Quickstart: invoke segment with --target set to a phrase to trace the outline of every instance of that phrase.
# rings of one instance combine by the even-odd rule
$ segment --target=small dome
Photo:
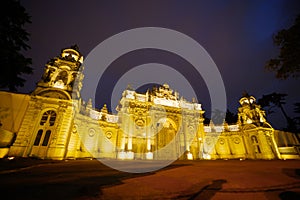
[[[253,96],[250,96],[246,97],[242,97],[239,101],[239,102],[241,105],[248,104],[252,104],[256,102],[256,100]]]
[[[71,46],[70,48],[66,48],[62,50],[61,57],[64,58],[72,58],[77,62],[83,63],[83,56],[80,54],[79,49],[77,45],[73,45],[75,46]]]
[[[164,83],[163,86],[165,89],[169,89],[170,88],[168,84],[166,83]]]

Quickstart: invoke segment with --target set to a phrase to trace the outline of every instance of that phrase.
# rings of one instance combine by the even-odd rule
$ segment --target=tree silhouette
[[[296,103],[294,104],[295,108],[294,106],[294,112],[298,114],[300,114],[300,103]],[[297,116],[293,119],[295,119],[295,122],[298,127],[299,125],[300,127],[300,116]],[[299,129],[297,126],[297,129],[298,131],[296,132],[299,132]]]
[[[222,125],[224,123],[225,119],[226,113],[218,109],[216,109],[212,111],[211,120],[214,123],[212,124],[218,125]]]
[[[225,120],[228,124],[233,124],[237,123],[238,117],[238,115],[233,113],[227,109]]]
[[[224,123],[224,121],[229,124],[233,124],[237,123],[238,117],[238,115],[234,113],[233,113],[227,109],[226,113],[224,114],[225,113],[221,111],[217,109],[213,111],[212,114],[211,118],[206,117],[205,113],[203,114],[204,122],[202,122],[206,125],[208,125],[212,122],[211,121],[216,125],[220,125]],[[225,119],[224,117],[225,115]]]
[[[19,1],[15,0],[1,0],[0,7],[0,64],[1,68],[0,79],[0,88],[4,89],[8,89],[10,91],[17,91],[17,87],[24,86],[25,79],[21,77],[24,74],[31,74],[32,72],[31,64],[32,62],[30,58],[27,58],[22,55],[22,51],[27,51],[30,47],[25,43],[29,40],[29,35],[23,28],[26,23],[31,23],[30,16],[26,13],[25,8],[21,5]]]
[[[298,77],[300,74],[300,15],[298,15],[295,20],[294,25],[287,29],[280,30],[273,38],[274,44],[280,48],[280,54],[275,58],[271,59],[266,63],[265,68],[276,72],[276,77],[281,79],[285,79],[291,76],[294,77]]]
[[[203,120],[204,125],[209,125],[210,123],[210,118],[208,117],[206,117],[206,113],[203,114],[204,122]]]
[[[285,103],[285,98],[287,95],[288,94],[275,93],[275,92],[267,95],[263,95],[262,98],[257,101],[258,103],[261,107],[266,109],[268,114],[270,114],[274,112],[273,110],[275,106],[276,107],[280,109],[283,115],[287,122],[287,126],[286,130],[289,131],[296,132],[295,120],[287,115],[287,114],[283,106],[286,102]]]

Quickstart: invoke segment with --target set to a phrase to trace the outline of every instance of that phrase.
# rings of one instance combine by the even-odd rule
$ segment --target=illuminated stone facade
[[[265,114],[255,102],[255,97],[245,95],[241,98],[237,124],[231,125],[224,123],[220,125],[204,125],[203,110],[200,104],[194,101],[188,102],[166,84],[148,91],[144,94],[140,94],[128,87],[124,92],[117,108],[118,114],[109,114],[105,105],[101,110],[93,109],[91,100],[86,103],[82,102],[80,95],[83,77],[83,58],[76,46],[62,50],[60,56],[50,60],[45,67],[45,72],[31,95],[23,95],[25,98],[19,98],[17,94],[2,92],[2,96],[8,96],[13,99],[18,98],[24,107],[12,118],[17,124],[13,128],[9,127],[10,120],[6,117],[1,118],[3,125],[1,131],[7,135],[6,140],[14,141],[11,146],[7,145],[1,156],[37,157],[44,159],[55,159],[98,158],[121,159],[163,160],[186,159],[194,160],[201,159],[267,159],[298,158],[300,154],[283,153],[278,146],[279,140],[293,140],[291,144],[299,144],[294,135],[278,134],[265,119]],[[11,108],[4,104],[0,108],[4,111]],[[4,97],[1,103],[6,102]],[[12,134],[16,135],[15,140]]]
[[[77,50],[75,46],[74,48],[64,49],[59,57],[52,59],[46,64],[44,73],[36,88],[31,95],[26,111],[15,141],[9,150],[11,155],[27,157],[28,156],[43,158],[61,159],[67,156],[67,147],[69,144],[71,128],[73,123],[73,99],[80,99],[80,95],[81,83],[78,84],[74,82],[76,76],[82,81],[83,76],[79,70],[83,61],[82,55]]]

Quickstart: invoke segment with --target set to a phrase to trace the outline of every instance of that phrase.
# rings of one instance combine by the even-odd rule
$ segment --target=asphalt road
[[[189,200],[196,199],[231,199],[253,199],[257,200],[262,199],[295,199],[300,200],[300,160],[273,160],[269,161],[255,160],[246,160],[186,161],[177,161],[166,167],[158,171],[147,173],[128,173],[109,168],[96,160],[78,160],[58,161],[23,159],[10,160],[2,159],[0,162],[0,190],[2,199],[77,199],[157,199],[185,199]],[[124,166],[129,163],[124,162]]]

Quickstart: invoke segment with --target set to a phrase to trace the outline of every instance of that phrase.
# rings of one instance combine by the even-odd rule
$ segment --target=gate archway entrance
[[[177,158],[177,150],[178,152],[177,146],[178,140],[176,136],[177,135],[178,127],[176,123],[170,118],[164,118],[159,120],[157,124],[158,128],[158,131],[156,136],[157,138],[157,159],[168,160],[172,160]]]

